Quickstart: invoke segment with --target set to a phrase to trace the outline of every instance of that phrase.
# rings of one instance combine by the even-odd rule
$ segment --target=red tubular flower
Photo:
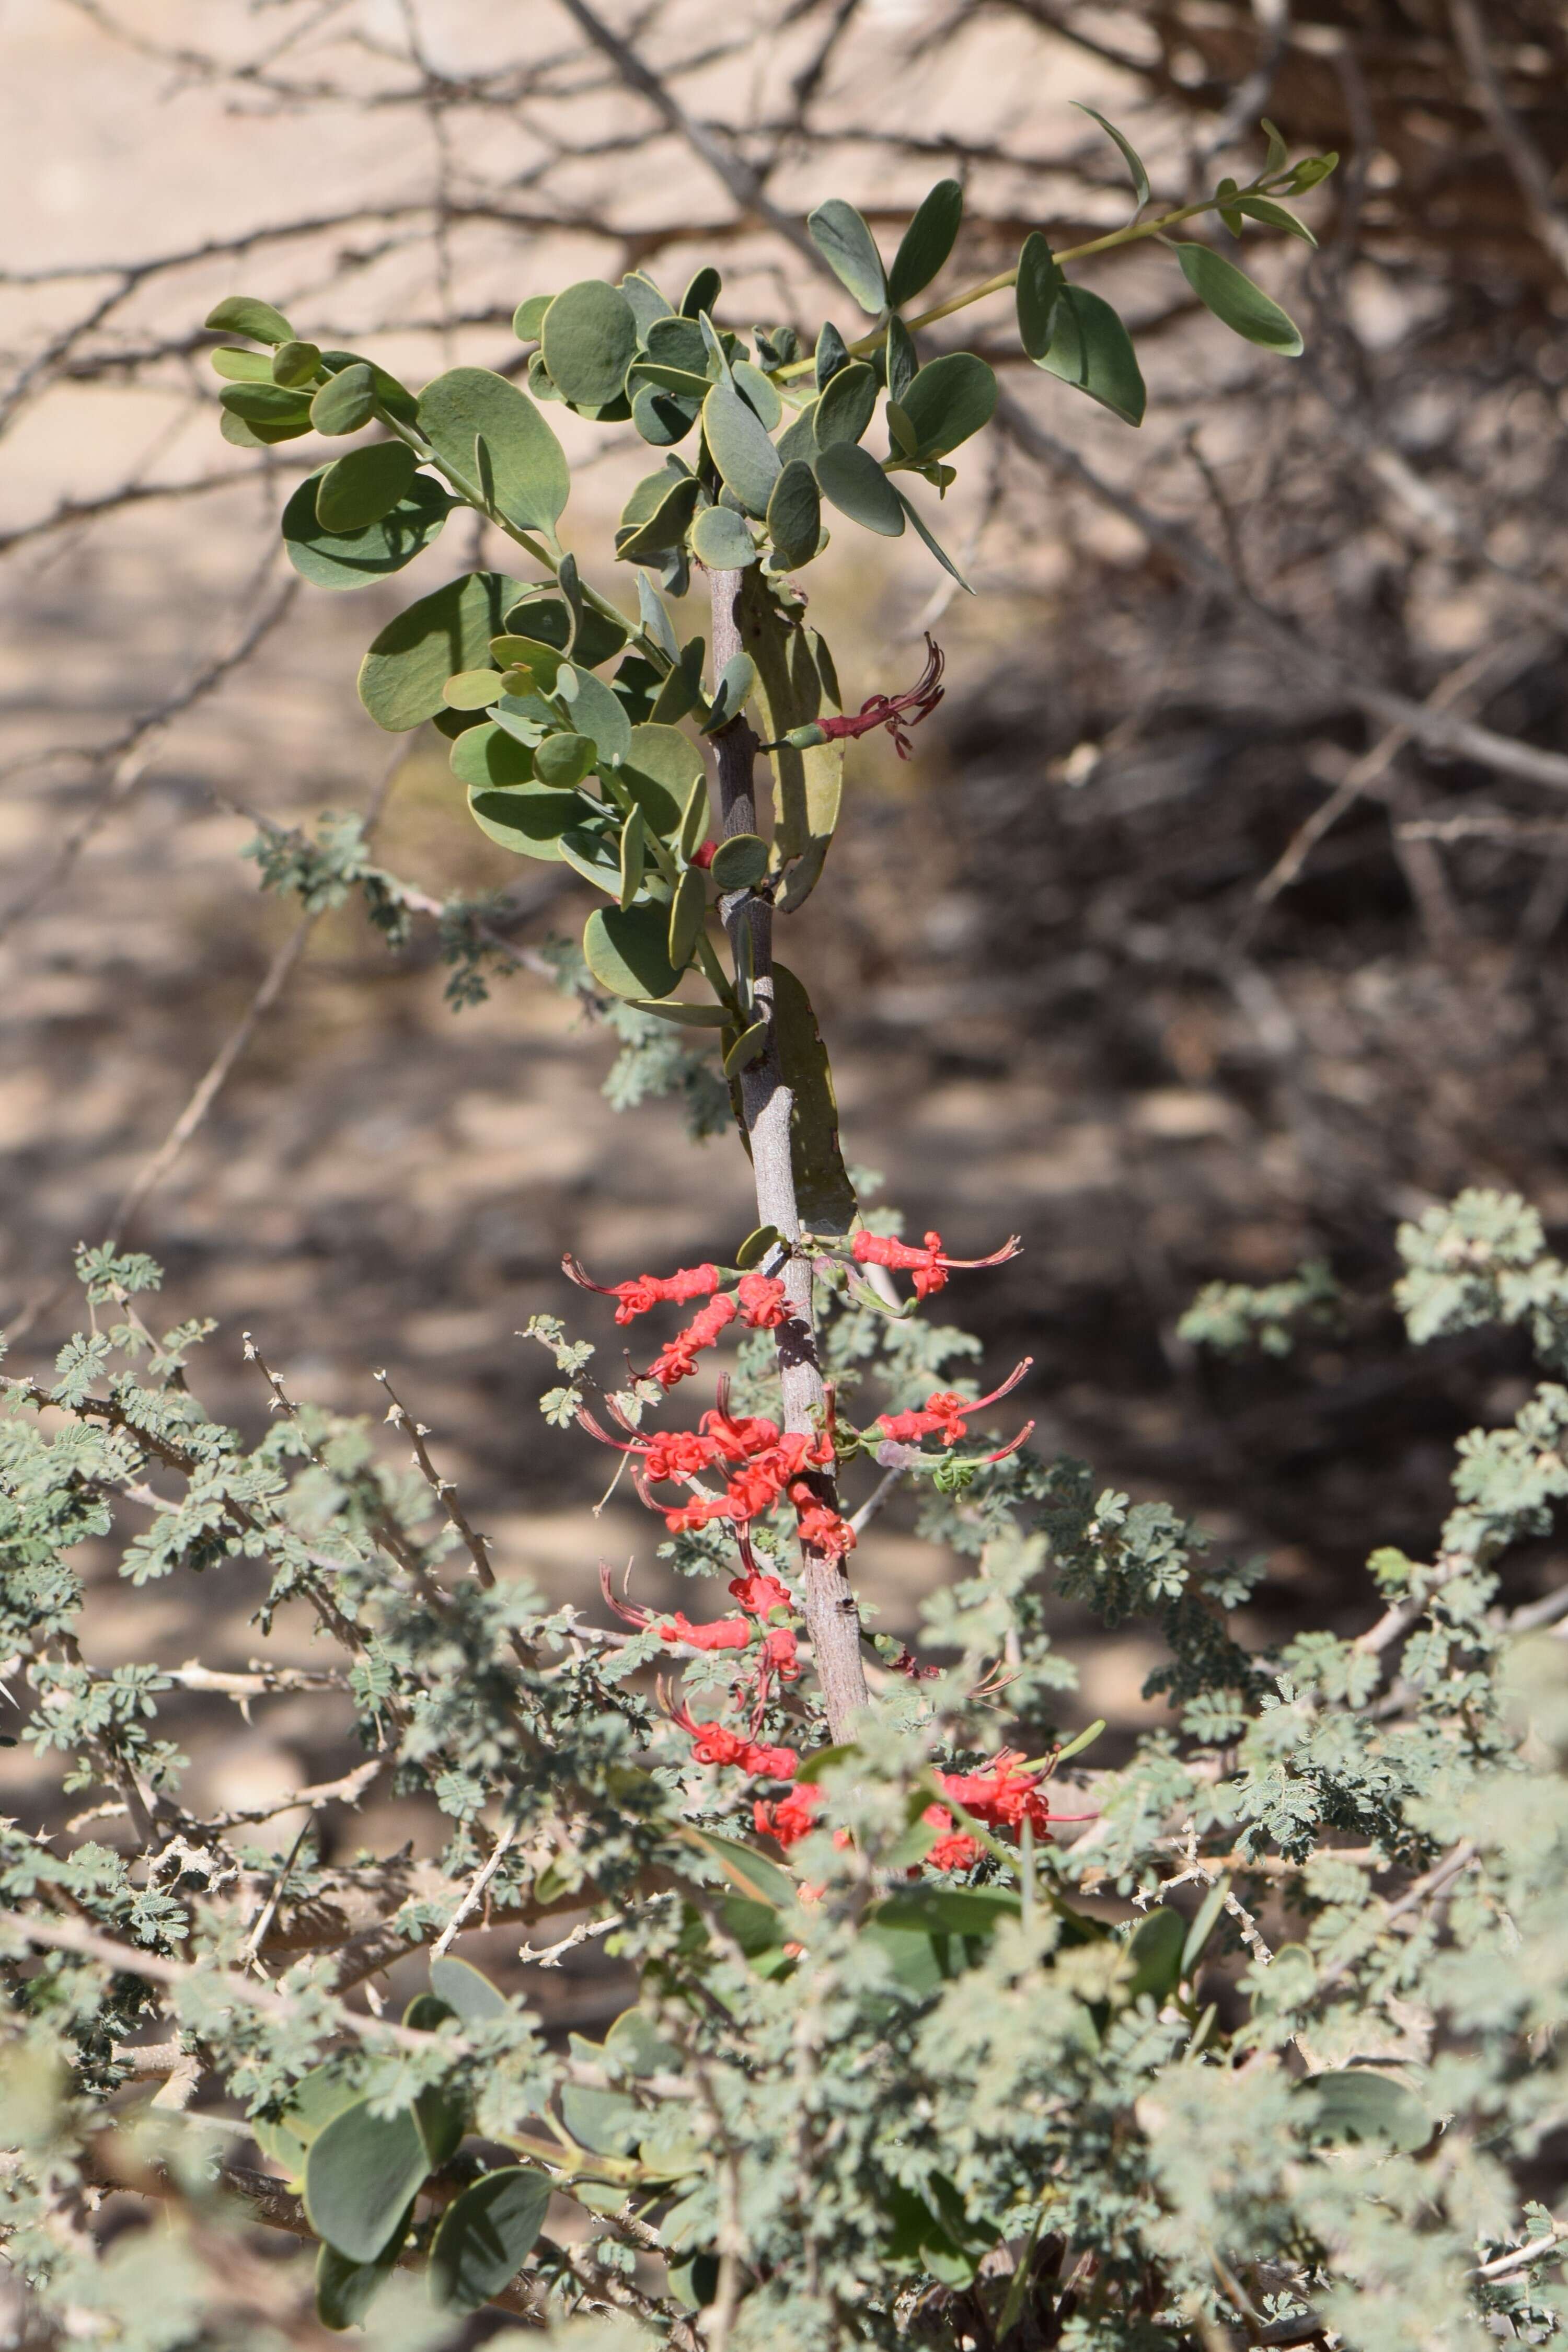
[[[932,1392],[920,1410],[878,1416],[878,1424],[889,1438],[900,1443],[915,1444],[927,1435],[940,1433],[950,1445],[967,1437],[966,1418],[1003,1399],[1019,1383],[1032,1365],[1032,1359],[1025,1358],[996,1390],[978,1400],[967,1401],[952,1392]],[[1016,1450],[1020,1436],[1006,1451]],[[1003,1459],[1001,1454],[987,1459]]]
[[[940,1832],[925,1857],[927,1864],[935,1869],[946,1871],[967,1868],[978,1858],[982,1850],[976,1841],[965,1832],[955,1831],[952,1815],[945,1807],[934,1804],[924,1810],[921,1818]]]
[[[720,1458],[731,1461],[744,1460],[776,1444],[780,1434],[777,1423],[760,1416],[731,1417],[722,1411],[709,1410],[702,1416],[699,1427],[710,1439]]]
[[[813,1496],[810,1487],[802,1482],[791,1488],[791,1497],[799,1510],[798,1534],[804,1547],[818,1551],[830,1559],[842,1558],[858,1544],[855,1530],[842,1516]]]
[[[563,1270],[577,1286],[618,1299],[615,1320],[619,1325],[627,1324],[660,1302],[687,1303],[695,1298],[710,1295],[718,1287],[719,1269],[710,1263],[679,1270],[667,1278],[646,1274],[608,1287],[593,1282],[577,1259],[568,1253],[562,1260]]]
[[[658,1434],[647,1443],[644,1452],[644,1474],[650,1482],[658,1483],[692,1476],[719,1461],[718,1452],[712,1442],[691,1432],[670,1432]]]
[[[717,1518],[730,1516],[730,1504],[727,1496],[701,1496],[679,1507],[665,1509],[665,1525],[671,1534],[694,1532]]]
[[[1022,1769],[1024,1759],[1016,1751],[1001,1750],[989,1771],[976,1774],[936,1773],[937,1780],[947,1795],[972,1815],[992,1827],[1017,1830],[1026,1819],[1037,1832],[1046,1832],[1053,1823],[1099,1818],[1093,1814],[1054,1814],[1041,1788],[1041,1775]]]
[[[715,1722],[698,1723],[691,1716],[689,1707],[684,1706],[671,1716],[676,1725],[692,1738],[694,1760],[706,1764],[734,1764],[755,1777],[792,1780],[798,1767],[798,1753],[791,1748],[762,1745]]]
[[[765,1633],[763,1649],[762,1670],[764,1675],[776,1674],[782,1680],[796,1679],[801,1672],[796,1634],[789,1628],[774,1628]]]
[[[753,1801],[753,1824],[759,1833],[772,1836],[787,1850],[810,1832],[824,1800],[824,1790],[810,1783],[794,1787],[786,1797],[773,1802]]]
[[[758,1570],[752,1566],[744,1576],[731,1580],[727,1589],[748,1613],[764,1619],[777,1606],[794,1611],[794,1601],[787,1589],[778,1580]]]
[[[671,1621],[660,1626],[661,1639],[669,1643],[682,1643],[703,1651],[737,1650],[745,1648],[750,1641],[752,1628],[744,1617],[733,1617],[705,1622],[692,1622],[679,1610]]]
[[[941,1234],[932,1229],[925,1234],[921,1248],[893,1237],[862,1230],[854,1235],[850,1254],[858,1264],[871,1263],[911,1273],[916,1296],[923,1298],[945,1287],[950,1270],[985,1268],[1005,1263],[1018,1254],[1022,1247],[1020,1236],[1011,1236],[999,1250],[981,1258],[964,1260],[952,1257],[943,1250]]]
[[[809,749],[827,741],[857,739],[882,726],[887,728],[902,760],[910,756],[908,727],[928,717],[943,698],[944,656],[927,632],[927,662],[915,687],[895,697],[879,693],[867,699],[858,714],[824,718],[790,731],[781,743],[796,749]],[[767,744],[763,750],[778,750],[782,744]]]
[[[752,1328],[775,1328],[788,1319],[791,1313],[782,1279],[754,1272],[742,1276],[738,1290],[740,1307],[743,1319]]]
[[[668,1390],[694,1372],[696,1352],[715,1344],[721,1333],[734,1318],[737,1310],[734,1297],[724,1293],[713,1298],[660,1352],[646,1374]],[[618,1311],[616,1320],[624,1319]]]
[[[742,1769],[758,1777],[792,1780],[800,1764],[797,1751],[786,1746],[768,1746],[747,1741]]]

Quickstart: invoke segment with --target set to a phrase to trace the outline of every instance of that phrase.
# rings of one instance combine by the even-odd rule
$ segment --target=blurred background
[[[42,1368],[79,1318],[71,1247],[115,1231],[164,1265],[163,1318],[219,1317],[198,1382],[211,1408],[259,1430],[266,1395],[239,1340],[250,1329],[297,1395],[376,1416],[385,1366],[508,1569],[592,1604],[595,1560],[637,1559],[639,1596],[661,1596],[649,1520],[616,1504],[592,1520],[603,1457],[535,1411],[554,1369],[515,1335],[531,1312],[558,1311],[604,1345],[611,1328],[559,1276],[567,1246],[604,1277],[727,1254],[752,1220],[733,1139],[690,1150],[670,1101],[617,1115],[600,1092],[616,1047],[526,962],[581,924],[589,894],[507,859],[468,824],[439,738],[379,736],[353,692],[359,654],[410,584],[338,596],[296,584],[278,551],[277,514],[319,444],[248,454],[224,444],[201,318],[226,292],[261,295],[319,341],[366,347],[416,383],[458,361],[518,369],[514,304],[581,278],[644,268],[677,294],[699,259],[724,255],[723,321],[818,320],[824,290],[771,221],[837,192],[863,207],[889,251],[924,189],[952,173],[968,190],[953,284],[1007,267],[1031,227],[1062,247],[1126,219],[1124,170],[1076,98],[1123,127],[1169,202],[1260,168],[1259,115],[1344,163],[1302,206],[1319,248],[1249,233],[1245,261],[1303,325],[1308,356],[1288,364],[1224,334],[1157,247],[1111,257],[1096,278],[1134,329],[1152,396],[1134,434],[1022,359],[1005,295],[932,331],[997,365],[1007,404],[951,499],[946,529],[979,593],[958,596],[916,545],[842,533],[806,583],[854,704],[913,679],[929,627],[948,652],[950,696],[902,767],[882,737],[858,747],[829,878],[790,935],[832,1045],[848,1157],[967,1255],[1020,1230],[1028,1253],[1005,1277],[963,1279],[943,1300],[1001,1370],[1027,1350],[1040,1439],[1136,1495],[1165,1494],[1268,1568],[1249,1629],[1365,1621],[1370,1549],[1431,1549],[1458,1430],[1522,1400],[1525,1360],[1498,1339],[1410,1353],[1384,1305],[1396,1223],[1467,1182],[1518,1188],[1567,1224],[1568,481],[1568,22],[1559,0],[5,0],[0,634],[0,1315],[16,1371]],[[258,829],[376,806],[375,856],[428,895],[506,893],[491,921],[526,959],[478,1008],[452,1011],[432,919],[394,952],[353,908],[304,920],[239,855]],[[1283,1364],[1198,1361],[1175,1324],[1205,1280],[1270,1281],[1323,1255],[1365,1305]],[[107,1585],[96,1623],[100,1656],[248,1656],[247,1603],[205,1590]],[[614,517],[647,452],[552,411],[581,469],[567,536],[605,580]],[[1060,1636],[1083,1673],[1079,1714],[1138,1721],[1153,1645],[1061,1612]],[[332,1762],[293,1746],[286,1706],[204,1764],[212,1788],[294,1787]],[[884,1627],[905,1631],[935,1561],[892,1509],[858,1555]],[[487,552],[465,521],[419,572],[425,587]],[[1521,1599],[1552,1572],[1544,1555],[1512,1570]]]

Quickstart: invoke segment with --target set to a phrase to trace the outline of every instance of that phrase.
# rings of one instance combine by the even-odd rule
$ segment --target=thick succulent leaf
[[[256,298],[237,296],[222,299],[203,321],[207,330],[237,333],[266,344],[280,347],[294,339],[294,331],[288,319],[272,306]]]
[[[552,430],[526,394],[504,378],[484,368],[464,367],[450,371],[426,387],[418,401],[418,423],[438,457],[468,482],[475,480],[475,438],[482,438],[489,463],[496,510],[519,528],[552,532],[568,500],[570,480],[565,457]]]
[[[845,746],[834,740],[802,751],[782,742],[785,734],[841,711],[839,686],[824,642],[799,616],[784,613],[757,574],[746,575],[739,607],[742,643],[753,664],[763,738],[778,747],[771,754],[773,776],[773,834],[781,857],[797,860],[786,882],[781,904],[787,908],[800,904],[816,882],[839,816]]]
[[[413,451],[400,439],[375,443],[350,452],[329,466],[317,480],[315,514],[325,530],[339,534],[355,532],[383,518],[406,496],[416,476],[416,461]]]
[[[793,570],[810,561],[817,553],[821,534],[820,497],[815,474],[808,464],[796,460],[784,465],[770,497],[766,516],[768,531],[781,565]]]
[[[627,369],[637,348],[637,319],[626,294],[604,280],[591,279],[575,283],[556,296],[544,313],[541,331],[542,353],[552,380],[567,401],[599,407],[615,400],[623,391]]]
[[[1177,257],[1188,284],[1206,308],[1239,337],[1287,357],[1300,356],[1305,347],[1300,331],[1283,309],[1244,272],[1209,247],[1188,240],[1177,245]]]
[[[920,203],[901,240],[887,278],[887,299],[895,308],[903,305],[932,281],[951,255],[962,220],[963,197],[961,183],[950,178],[938,182]]]
[[[774,961],[774,1044],[784,1079],[792,1091],[791,1150],[798,1213],[807,1228],[825,1234],[846,1234],[858,1213],[858,1202],[840,1149],[837,1102],[826,1051],[805,986],[787,967]]]
[[[442,709],[446,679],[460,671],[486,666],[490,638],[500,632],[503,611],[518,597],[521,583],[496,572],[474,572],[463,576],[405,609],[377,635],[364,656],[359,677],[360,698],[374,721],[388,731],[406,731]]]
[[[836,373],[816,404],[813,430],[819,450],[838,442],[859,442],[874,415],[879,387],[875,369],[864,362],[853,362]]]
[[[1046,363],[1056,329],[1058,309],[1068,282],[1043,235],[1032,231],[1021,249],[1016,281],[1016,302],[1020,338],[1026,353],[1038,363]]]
[[[406,2209],[428,2173],[430,2161],[416,2117],[408,2108],[390,2117],[374,2115],[367,2101],[361,2100],[333,2118],[311,2144],[306,2166],[305,2202],[308,2217],[319,2235],[353,2263],[374,2263],[393,2238]]]
[[[668,901],[649,900],[623,908],[617,906],[595,909],[588,919],[584,936],[584,953],[591,972],[600,984],[616,995],[630,999],[661,999],[673,993],[680,977],[668,954],[669,907]]]
[[[550,791],[533,782],[508,787],[469,784],[468,809],[481,831],[500,846],[513,854],[552,862],[563,862],[563,835],[584,824],[591,812],[584,796],[576,792]]]
[[[428,475],[415,474],[405,495],[376,520],[351,532],[328,529],[318,518],[319,477],[310,477],[290,495],[280,523],[286,550],[293,568],[312,583],[334,589],[352,589],[387,577],[411,562],[440,531],[453,503],[444,487]]]
[[[747,513],[765,517],[769,497],[782,467],[778,454],[757,415],[742,395],[729,384],[718,383],[709,391],[703,405],[703,427],[710,453],[725,484]]]
[[[430,2297],[438,2308],[464,2313],[477,2310],[505,2288],[527,2260],[542,2226],[551,2193],[551,2178],[541,2170],[520,2165],[489,2173],[464,2190],[446,2211],[431,2248],[429,2273]]]
[[[906,510],[897,490],[873,456],[859,444],[839,441],[821,450],[816,467],[819,485],[831,502],[854,520],[879,535],[893,537],[903,534]]]
[[[807,228],[814,243],[836,275],[865,312],[875,315],[880,312],[888,301],[888,281],[873,235],[860,213],[844,199],[833,198],[816,208],[807,217]]]
[[[695,518],[689,535],[690,553],[710,571],[737,570],[758,562],[759,550],[742,518],[728,507],[710,507]]]
[[[1057,306],[1051,344],[1036,363],[1084,393],[1132,426],[1141,425],[1146,405],[1146,390],[1128,331],[1110,303],[1078,286],[1067,285]]]
[[[899,404],[915,433],[917,454],[923,459],[945,454],[984,427],[994,415],[997,398],[996,378],[988,364],[975,354],[964,352],[947,352],[921,369],[909,383]]]

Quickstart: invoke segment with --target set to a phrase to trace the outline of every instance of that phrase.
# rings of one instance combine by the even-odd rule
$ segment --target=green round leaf
[[[484,439],[497,511],[514,525],[527,530],[552,530],[567,502],[571,484],[564,455],[554,434],[528,396],[500,375],[481,368],[465,367],[450,371],[426,387],[418,400],[418,424],[437,457],[465,480],[477,484],[476,436]]]
[[[769,496],[782,468],[779,456],[757,415],[744,399],[730,384],[719,383],[710,388],[703,405],[702,420],[709,448],[727,488],[749,514],[765,516]]]
[[[769,854],[767,843],[755,834],[741,832],[721,842],[714,854],[710,869],[715,887],[724,892],[750,887],[762,879],[767,871]]]
[[[934,279],[952,251],[962,219],[964,194],[959,182],[946,178],[934,185],[919,205],[902,238],[888,277],[887,299],[896,309],[910,299]]]
[[[534,754],[534,772],[541,782],[560,790],[572,790],[595,771],[598,757],[595,745],[587,737],[575,733],[561,733],[547,737],[537,748]]]
[[[310,2146],[305,2174],[306,2214],[319,2235],[353,2263],[374,2263],[397,2230],[405,2210],[429,2172],[429,2158],[413,2111],[405,2109],[390,2117],[373,2116],[367,2101],[360,2100],[330,2121]]]
[[[1146,404],[1146,391],[1130,336],[1110,303],[1078,286],[1065,285],[1056,311],[1051,344],[1037,364],[1089,395],[1132,426],[1141,425]]]
[[[367,363],[358,362],[339,373],[316,393],[310,405],[310,419],[316,430],[327,436],[345,436],[360,430],[374,415],[375,389],[374,373]]]
[[[653,830],[663,839],[675,839],[685,810],[700,780],[706,787],[706,767],[697,744],[673,726],[645,722],[632,727],[629,747],[618,772],[619,779],[628,789]]]
[[[1302,335],[1289,316],[1243,271],[1208,247],[1189,240],[1177,245],[1177,257],[1187,282],[1202,302],[1239,337],[1287,357],[1300,356],[1304,349]]]
[[[630,400],[631,419],[641,437],[652,446],[673,446],[691,431],[700,413],[700,399],[684,397],[647,382],[637,383]]]
[[[756,1228],[745,1237],[735,1253],[734,1265],[742,1271],[759,1265],[781,1238],[777,1226],[765,1223]],[[811,1760],[816,1763],[820,1757],[815,1757]]]
[[[510,2004],[499,1988],[474,1964],[447,1953],[432,1958],[429,1969],[430,1990],[467,2023],[477,2023],[513,2014]]]
[[[711,313],[721,289],[722,279],[716,268],[707,264],[697,271],[685,290],[679,307],[681,316],[692,320],[704,312]]]
[[[1378,2140],[1408,2154],[1423,2147],[1433,2134],[1433,2119],[1422,2102],[1399,2081],[1367,2068],[1358,2067],[1312,2075],[1300,2084],[1297,2095],[1313,2101],[1315,2136],[1331,2142]]]
[[[389,512],[408,493],[416,475],[416,459],[404,442],[391,439],[358,449],[333,462],[317,480],[316,516],[323,529],[339,534],[360,530]]]
[[[624,997],[660,999],[673,993],[680,975],[669,959],[668,940],[669,909],[667,903],[648,901],[623,909],[617,907],[596,909],[588,919],[584,936],[584,953],[593,976],[612,993]]]
[[[679,544],[694,513],[701,488],[696,477],[647,477],[627,502],[616,537],[616,558],[634,562],[654,561],[667,550]],[[645,516],[639,509],[646,506],[648,510]]]
[[[459,711],[481,710],[489,708],[504,690],[500,673],[491,667],[459,672],[447,680],[444,688],[444,699],[449,709]]]
[[[438,2308],[464,2313],[477,2310],[503,2290],[524,2263],[542,2230],[552,2189],[548,2174],[519,2165],[489,2173],[464,2190],[446,2211],[430,2251],[429,2284],[432,2300]]]
[[[748,361],[736,360],[731,370],[733,383],[756,415],[767,432],[773,433],[783,421],[783,402],[777,390],[762,370]]]
[[[906,388],[900,404],[916,436],[918,455],[923,459],[943,455],[983,428],[994,415],[997,398],[997,383],[989,364],[973,353],[956,352],[944,354],[919,370]],[[824,396],[823,407],[837,387],[837,382]]]
[[[1027,356],[1044,365],[1052,342],[1058,303],[1068,283],[1043,235],[1033,231],[1026,239],[1020,253],[1015,290],[1020,339]]]
[[[533,776],[533,752],[490,720],[468,728],[454,742],[448,758],[452,772],[463,783],[484,789],[510,786],[531,782]]]
[[[875,315],[884,308],[888,299],[887,280],[873,235],[861,215],[847,201],[834,197],[814,210],[807,217],[807,229],[819,252],[864,311]]]
[[[310,404],[300,392],[271,383],[253,382],[229,384],[219,394],[220,404],[226,412],[255,425],[289,425],[307,428],[310,421]]]
[[[446,679],[462,670],[485,667],[490,636],[500,633],[502,612],[516,600],[521,583],[494,572],[471,572],[410,605],[378,635],[364,656],[359,677],[360,698],[374,722],[388,731],[406,731],[442,709]]]
[[[822,489],[836,507],[867,529],[888,537],[901,536],[905,527],[905,509],[895,488],[871,454],[858,444],[839,441],[820,452],[816,474]]]
[[[395,2266],[395,2258],[412,2220],[415,2206],[411,2202],[397,2231],[374,2263],[353,2263],[328,2243],[321,2246],[315,2272],[315,2299],[317,2316],[324,2326],[339,2332],[359,2326]]]
[[[580,826],[589,812],[583,797],[575,792],[546,791],[532,783],[508,788],[469,785],[468,799],[469,812],[481,831],[497,845],[513,854],[559,863],[564,856],[561,836],[571,829]]]
[[[283,345],[293,340],[293,330],[288,320],[272,306],[256,299],[239,296],[224,299],[207,316],[204,323],[208,330],[232,331],[269,345]]]
[[[868,362],[858,362],[847,365],[834,375],[816,404],[813,429],[819,449],[838,442],[859,442],[870,422],[879,390],[876,372]]]
[[[520,341],[536,342],[540,340],[543,318],[553,298],[546,295],[527,298],[518,305],[513,317],[513,332]]]
[[[525,600],[514,605],[505,618],[508,631],[563,653],[570,634],[571,617],[563,599],[555,593],[533,592]],[[582,613],[573,650],[573,660],[577,667],[596,668],[623,648],[627,641],[626,628],[589,607]]]
[[[443,486],[427,475],[416,473],[405,496],[375,520],[353,531],[334,530],[321,524],[317,509],[321,478],[310,477],[293,492],[284,510],[280,528],[292,568],[314,584],[339,590],[352,589],[389,576],[405,566],[439,534],[452,504]],[[434,708],[441,707],[438,692]]]
[[[789,569],[803,565],[816,554],[821,537],[820,499],[816,480],[810,466],[797,459],[784,466],[770,499],[767,513],[767,528],[780,562]]]
[[[271,381],[271,365],[265,354],[235,346],[217,346],[208,355],[216,373],[226,380],[241,382]]]
[[[220,419],[220,435],[231,445],[247,450],[275,446],[294,438],[301,437],[310,429],[308,422],[271,425],[249,423],[237,416],[224,412]]]
[[[291,341],[279,347],[274,353],[271,368],[272,381],[288,387],[300,388],[310,384],[320,371],[322,355],[319,346],[308,341]]]
[[[642,271],[630,271],[619,280],[619,289],[632,309],[640,338],[645,338],[649,328],[660,318],[673,315],[672,307],[651,278]]]
[[[616,767],[630,751],[632,729],[625,706],[610,687],[590,671],[573,663],[563,663],[557,676],[554,693],[569,709],[578,732],[589,738],[600,760]]]
[[[544,312],[541,329],[542,352],[553,382],[568,401],[592,405],[610,403],[623,391],[627,369],[637,350],[637,317],[625,295],[605,281],[588,279],[571,286],[554,298]]]
[[[362,2095],[337,2066],[328,2063],[312,2069],[294,2084],[278,2122],[251,2118],[249,2128],[262,2150],[297,2177],[302,2176],[308,2148],[328,2122],[359,2100]]]
[[[698,514],[690,529],[689,544],[692,555],[710,571],[739,570],[757,561],[759,551],[742,518],[729,508],[716,505]]]

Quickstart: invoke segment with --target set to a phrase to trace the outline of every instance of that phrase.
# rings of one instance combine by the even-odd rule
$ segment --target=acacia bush
[[[5,1825],[4,2222],[21,2341],[138,2347],[312,2342],[363,2325],[387,2346],[586,2313],[681,2347],[928,2341],[941,2346],[1425,2345],[1555,2331],[1562,2294],[1552,2171],[1563,2095],[1566,1594],[1505,1617],[1496,1568],[1568,1489],[1568,1272],[1521,1201],[1479,1190],[1405,1227],[1397,1304],[1416,1343],[1503,1324],[1527,1328],[1544,1376],[1510,1427],[1472,1433],[1429,1561],[1375,1552],[1364,1631],[1250,1649],[1237,1623],[1258,1563],[1215,1559],[1202,1531],[983,1431],[1026,1366],[986,1392],[963,1370],[979,1352],[923,1310],[970,1268],[1005,1271],[1006,1236],[986,1258],[908,1238],[841,1151],[827,1057],[805,982],[773,955],[773,929],[817,886],[838,824],[845,745],[885,727],[899,746],[941,697],[942,656],[848,712],[797,580],[840,520],[889,537],[911,530],[958,576],[904,477],[941,491],[997,404],[990,367],[914,339],[981,296],[1012,286],[1030,359],[1135,425],[1143,409],[1137,356],[1121,320],[1033,233],[1014,268],[906,316],[947,264],[962,192],[941,182],[917,210],[889,267],[863,217],[829,198],[807,233],[867,325],[752,330],[718,324],[714,268],[677,301],[634,271],[521,304],[527,394],[505,376],[461,366],[417,394],[251,297],[213,312],[226,435],[243,447],[319,433],[354,445],[304,480],[284,513],[289,559],[308,582],[344,590],[403,569],[467,506],[511,541],[538,577],[469,571],[419,598],[374,638],[360,673],[370,716],[393,732],[433,723],[474,819],[519,855],[563,864],[602,890],[563,980],[704,1127],[731,1117],[752,1158],[759,1222],[731,1262],[655,1273],[567,1270],[612,1300],[616,1326],[694,1307],[644,1370],[602,1375],[611,1310],[529,1335],[554,1355],[545,1416],[612,1449],[661,1527],[661,1556],[734,1608],[655,1614],[605,1582],[551,1612],[523,1582],[499,1578],[415,1416],[387,1384],[395,1468],[364,1424],[298,1398],[258,1357],[273,1417],[261,1443],[208,1416],[197,1397],[209,1324],[147,1320],[148,1258],[111,1244],[82,1251],[89,1324],[45,1381],[16,1377],[0,1425],[1,1647],[20,1737],[63,1760],[85,1810],[54,1833]],[[89,1538],[135,1586],[178,1573],[245,1578],[263,1638],[285,1603],[314,1613],[327,1664],[94,1667],[78,1639]],[[315,1693],[365,1759],[341,1780],[205,1818],[184,1804],[159,1700]],[[1171,244],[1187,286],[1226,327],[1287,357],[1301,338],[1251,277],[1197,237],[1170,232],[1204,216],[1310,236],[1281,199],[1310,191],[1331,156],[1294,163],[1268,125],[1258,177],[1152,213],[1142,163],[1115,129],[1137,210],[1093,245]],[[1052,1591],[1158,1629],[1169,1724],[1112,1769],[1060,1727],[1072,1673],[1050,1644]],[[557,1947],[603,1938],[637,1993],[599,2042],[548,2033],[459,1952],[465,1932],[561,1922]],[[557,401],[668,453],[627,501],[614,552],[636,572],[636,618],[591,583],[558,531],[570,474],[544,406]],[[909,1482],[924,1535],[969,1564],[926,1608],[918,1655],[861,1622],[852,1557],[861,1529]],[[309,1821],[384,1781],[446,1818],[440,1858],[321,1859]],[[310,902],[360,890],[395,933],[406,895],[343,830],[263,839],[264,878]],[[1205,1293],[1188,1318],[1195,1342],[1286,1352],[1300,1323],[1333,1312],[1331,1277]],[[258,2223],[317,2249],[308,2280],[256,2252]],[[308,1827],[281,1862],[246,1836],[303,1802]],[[428,1979],[399,2019],[375,1978],[411,1954]],[[453,933],[459,995],[483,985],[483,929]],[[715,1402],[666,1412],[716,1353]],[[706,582],[711,641],[670,613]]]

